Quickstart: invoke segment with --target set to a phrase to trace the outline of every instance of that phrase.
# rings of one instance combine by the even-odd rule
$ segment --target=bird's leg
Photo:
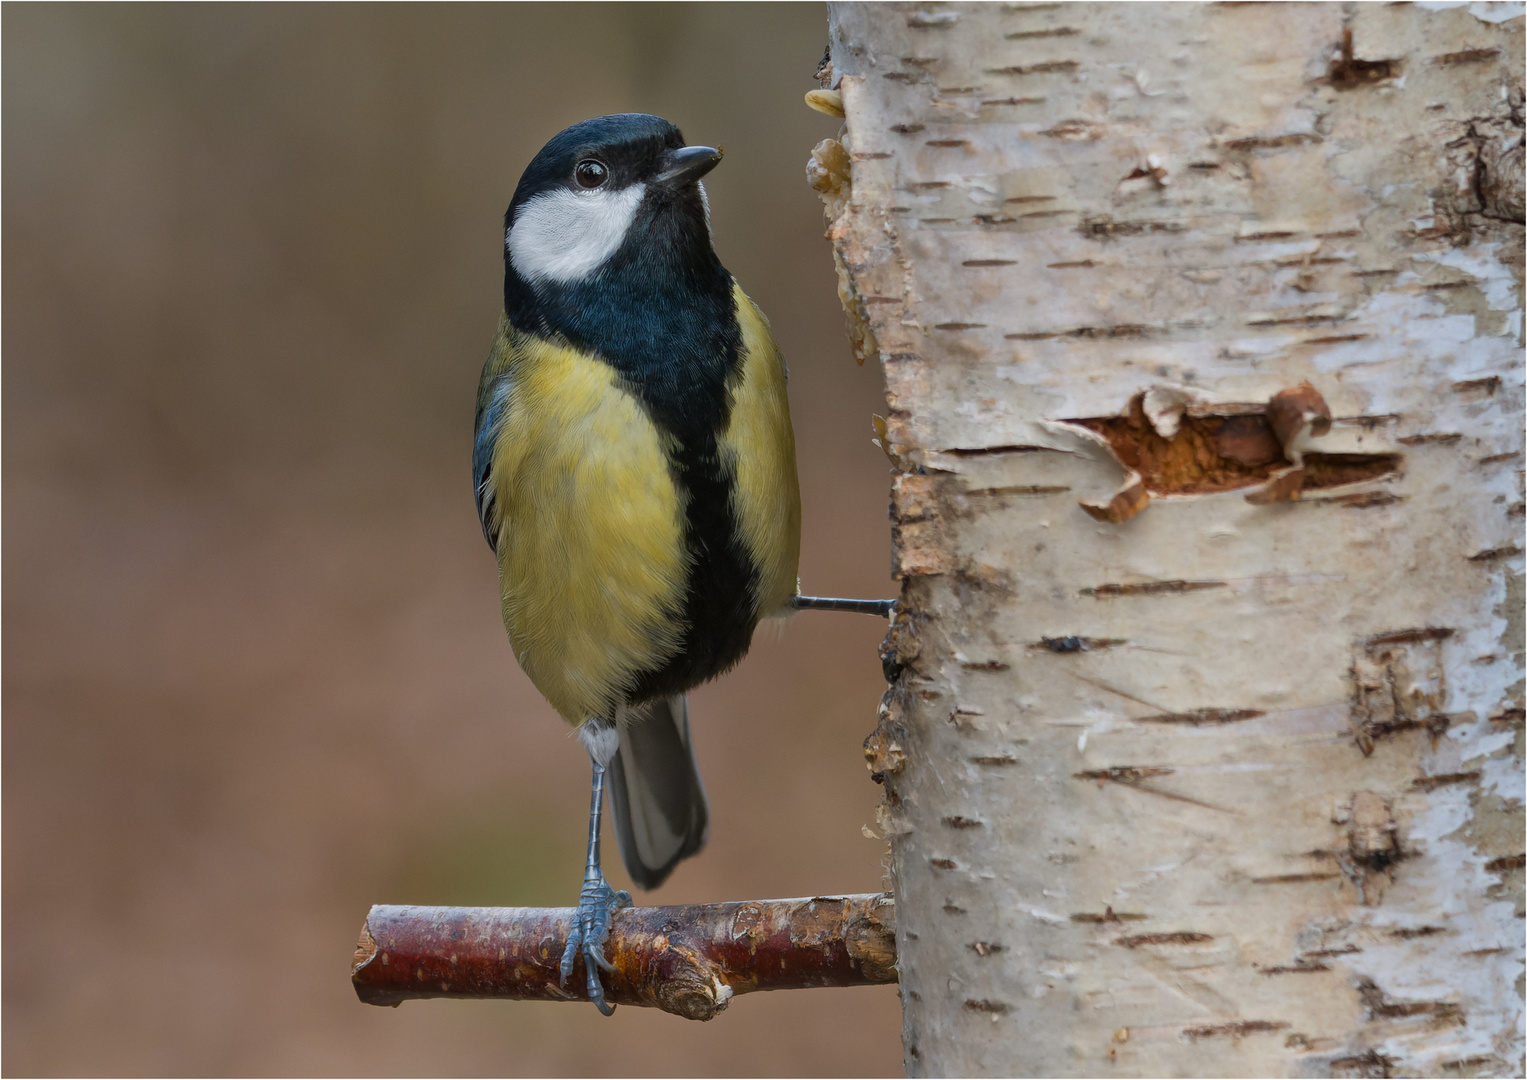
[[[560,982],[564,985],[572,973],[577,955],[583,954],[588,996],[605,1016],[613,1013],[614,1007],[605,1000],[604,990],[599,978],[599,969],[615,971],[604,955],[603,947],[608,937],[611,918],[618,911],[632,903],[629,892],[613,890],[603,878],[600,855],[601,810],[606,767],[618,749],[618,735],[613,722],[594,717],[579,729],[580,737],[589,753],[593,768],[589,835],[586,866],[579,903],[560,965]]]
[[[789,602],[789,606],[797,610],[822,610],[845,611],[876,615],[889,618],[893,613],[897,604],[897,600],[868,600],[848,599],[794,595]]]

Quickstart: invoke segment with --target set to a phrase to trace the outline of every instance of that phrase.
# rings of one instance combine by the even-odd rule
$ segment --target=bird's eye
[[[607,167],[597,159],[589,158],[581,161],[575,166],[574,177],[579,186],[586,189],[592,189],[597,188],[605,184],[609,176]]]

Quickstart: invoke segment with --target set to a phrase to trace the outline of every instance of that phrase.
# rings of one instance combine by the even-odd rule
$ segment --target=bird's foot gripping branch
[[[895,904],[889,893],[626,909],[613,916],[605,951],[613,969],[604,976],[605,996],[610,1003],[649,1006],[690,1019],[707,1020],[726,1008],[733,995],[755,991],[896,983]],[[563,987],[558,966],[576,914],[572,908],[462,908],[377,905],[370,910],[358,944],[351,976],[359,999],[368,1004],[394,1006],[407,999],[437,997],[588,1001],[576,976]]]

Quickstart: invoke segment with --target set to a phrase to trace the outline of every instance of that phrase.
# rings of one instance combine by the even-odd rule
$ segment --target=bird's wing
[[[510,344],[507,319],[502,319],[481,378],[477,401],[472,464],[476,505],[484,535],[490,547],[497,551],[502,519],[492,482],[492,467],[495,444],[509,403],[512,383],[508,368]]]
[[[735,479],[733,506],[739,534],[757,570],[758,611],[764,617],[783,613],[789,598],[797,592],[801,510],[784,362],[765,317],[740,289],[734,285],[736,312],[742,338],[741,363],[729,386],[734,400],[727,426],[718,436],[718,449]]]

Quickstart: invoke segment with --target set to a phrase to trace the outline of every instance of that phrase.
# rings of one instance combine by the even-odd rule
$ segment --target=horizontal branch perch
[[[609,1002],[650,1006],[690,1019],[707,1020],[725,1008],[732,995],[755,991],[896,983],[895,906],[890,894],[860,895],[625,909],[613,918],[606,954],[616,970],[602,977]],[[587,1001],[581,961],[565,987],[559,984],[559,963],[574,915],[573,908],[462,908],[377,905],[371,909],[357,945],[352,978],[359,999],[368,1004],[394,1006],[407,999],[436,997]]]

